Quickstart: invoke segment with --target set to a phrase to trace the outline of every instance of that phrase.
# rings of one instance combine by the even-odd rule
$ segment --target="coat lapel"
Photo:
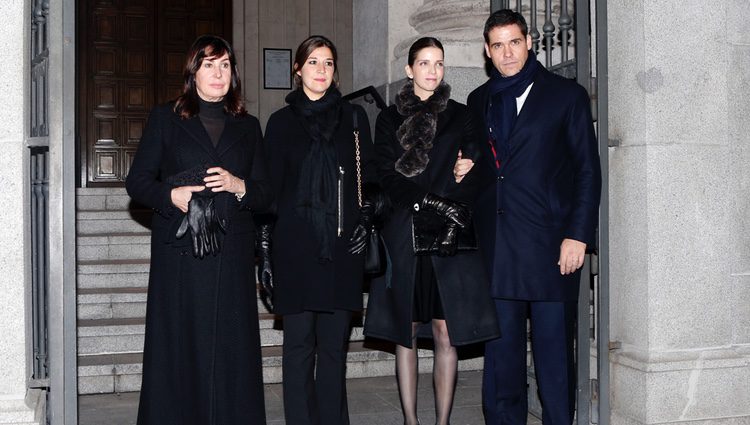
[[[486,119],[487,110],[489,103],[489,84],[485,83],[480,95],[480,101],[476,106],[473,112],[483,128],[481,133],[484,139],[480,142],[482,147],[482,156],[480,157],[480,161],[486,164],[486,168],[496,174],[498,171],[495,165],[495,157],[490,144],[490,138],[488,130],[488,126]]]
[[[198,116],[195,116],[187,120],[184,120],[177,118],[178,125],[183,128],[200,147],[210,156],[213,161],[218,163],[218,157],[216,150],[213,146],[209,136],[202,124]]]
[[[225,126],[216,148],[216,152],[219,157],[223,156],[232,146],[236,143],[249,131],[250,127],[244,124],[248,121],[229,116],[226,121]]]

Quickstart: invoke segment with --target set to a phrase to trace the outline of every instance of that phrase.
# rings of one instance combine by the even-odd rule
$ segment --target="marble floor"
[[[348,397],[351,425],[399,425],[403,424],[395,377],[386,377],[351,379],[347,380]],[[118,394],[88,395],[79,397],[79,425],[134,425],[138,401],[138,393],[122,393]],[[481,372],[460,372],[451,420],[452,425],[483,425],[481,406]],[[268,384],[265,389],[265,396],[268,425],[284,425],[281,384]],[[419,397],[418,402],[420,419],[423,424],[431,424],[434,420],[434,407],[430,375],[421,375]],[[541,421],[529,414],[528,425],[540,425]]]

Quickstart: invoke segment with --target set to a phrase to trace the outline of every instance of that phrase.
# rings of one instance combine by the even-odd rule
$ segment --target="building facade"
[[[606,91],[608,128],[606,157],[608,253],[605,259],[609,283],[608,356],[610,416],[598,423],[633,424],[750,424],[750,215],[750,170],[746,165],[750,160],[750,35],[744,28],[750,17],[750,2],[734,0],[725,2],[592,2],[606,9],[606,20],[596,22],[597,30],[606,32],[606,55],[590,58],[605,61]],[[81,19],[74,0],[6,0],[0,6],[0,34],[14,53],[0,69],[0,84],[5,105],[0,133],[0,204],[4,208],[0,233],[0,350],[0,424],[42,424],[48,416],[53,424],[75,424],[78,387],[76,363],[76,186],[84,186],[76,151],[77,65],[76,20]],[[299,41],[311,33],[329,34],[340,48],[343,93],[372,84],[388,99],[403,76],[405,50],[418,35],[435,35],[446,44],[447,79],[459,101],[485,79],[481,28],[490,6],[490,1],[450,0],[232,0],[232,40],[238,54],[249,109],[263,120],[283,103],[284,91],[263,88],[263,47],[294,49]],[[32,242],[32,147],[48,146],[48,277],[47,376],[35,380],[35,345],[34,250]],[[40,87],[36,82],[32,57],[39,28],[45,28],[48,77]],[[38,133],[40,121],[48,126]]]

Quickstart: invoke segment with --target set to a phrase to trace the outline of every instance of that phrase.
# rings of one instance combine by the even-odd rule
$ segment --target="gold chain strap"
[[[362,189],[361,174],[360,151],[359,134],[359,130],[353,130],[355,145],[356,174],[357,184],[358,204],[360,208],[362,205]]]

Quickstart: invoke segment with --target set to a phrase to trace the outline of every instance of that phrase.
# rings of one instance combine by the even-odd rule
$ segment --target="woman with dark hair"
[[[132,199],[153,209],[150,268],[142,383],[138,420],[139,425],[265,424],[265,418],[258,317],[254,275],[254,224],[252,212],[265,210],[272,201],[271,187],[267,179],[259,121],[244,110],[234,52],[230,45],[219,37],[207,35],[198,38],[189,50],[184,71],[184,90],[176,102],[155,107],[151,112],[126,181],[126,187]]]
[[[397,376],[405,424],[417,425],[417,335],[421,324],[428,324],[426,335],[431,331],[434,342],[434,359],[433,374],[437,424],[445,425],[449,423],[457,374],[457,346],[480,342],[497,337],[499,333],[487,280],[478,252],[474,250],[457,250],[460,232],[471,232],[471,206],[481,185],[476,173],[470,172],[458,183],[451,170],[460,155],[476,160],[481,142],[480,129],[466,107],[450,99],[450,86],[443,81],[444,48],[436,38],[424,37],[414,42],[410,49],[405,70],[409,79],[396,96],[395,103],[380,113],[376,124],[375,147],[381,184],[393,206],[382,232],[392,267],[384,278],[374,281],[371,286],[364,332],[369,336],[396,342]],[[424,236],[413,228],[413,216],[426,211],[437,216],[439,229],[429,255],[415,255],[414,240]]]
[[[337,53],[333,42],[322,36],[311,36],[300,44],[296,51],[293,68],[296,89],[286,97],[287,106],[272,114],[267,124],[265,135],[270,177],[277,202],[275,223],[272,232],[265,224],[261,234],[268,238],[262,245],[266,251],[263,256],[271,259],[261,272],[261,280],[270,278],[271,274],[267,267],[273,264],[273,311],[283,317],[283,391],[285,420],[287,425],[310,424],[340,425],[349,423],[345,380],[347,351],[352,315],[362,309],[363,263],[361,244],[370,229],[376,210],[374,190],[368,182],[375,179],[369,123],[364,110],[343,100],[337,88]],[[362,186],[362,205],[360,209],[357,189]],[[355,130],[360,141],[355,141]]]

